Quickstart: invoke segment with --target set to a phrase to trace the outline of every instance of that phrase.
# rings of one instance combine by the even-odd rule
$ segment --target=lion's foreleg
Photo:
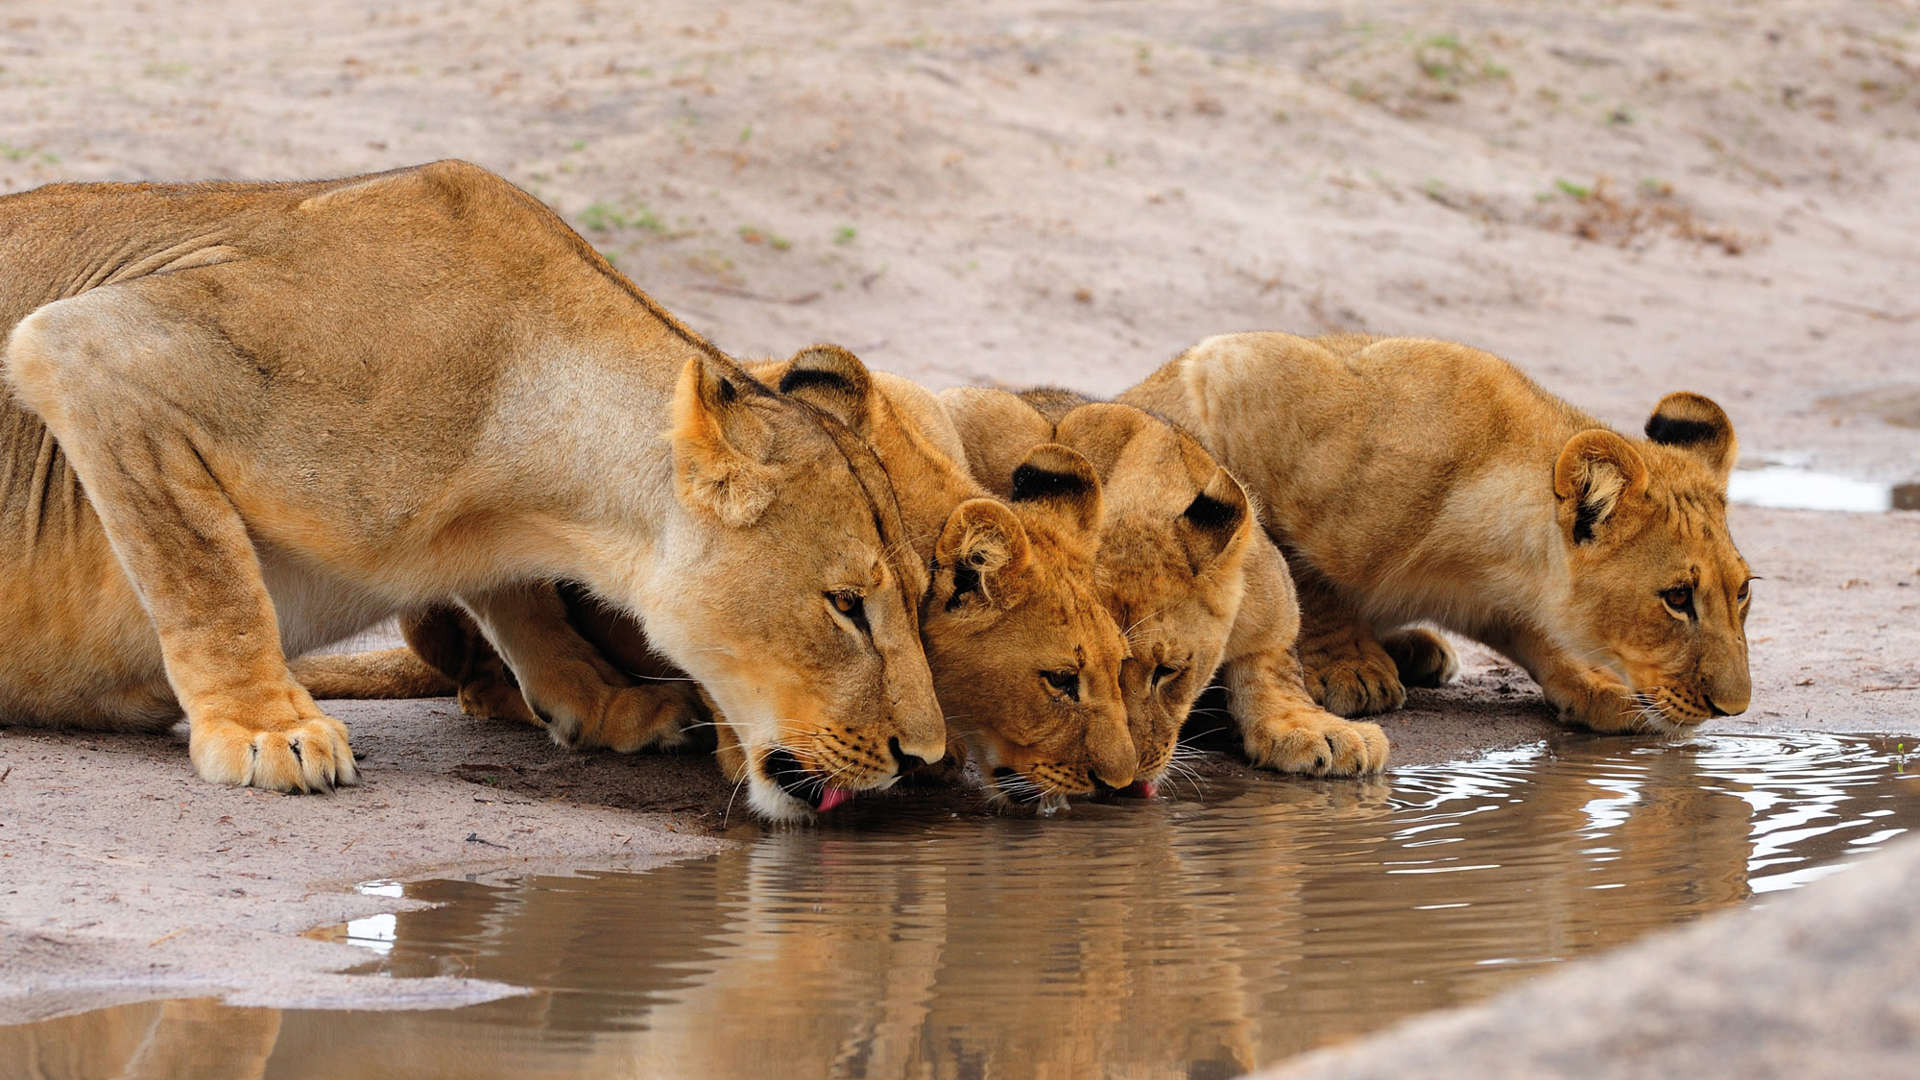
[[[17,326],[6,353],[10,376],[23,401],[38,412],[68,455],[122,567],[132,581],[159,637],[166,674],[190,721],[190,753],[199,775],[210,780],[280,790],[318,791],[355,782],[357,774],[345,726],[323,713],[287,670],[273,608],[246,525],[204,457],[202,443],[214,442],[178,402],[193,399],[192,373],[232,361],[231,356],[195,354],[208,343],[164,323],[161,314],[136,303],[66,301],[41,309]],[[143,339],[130,332],[131,326],[152,331]]]
[[[1389,752],[1386,738],[1377,724],[1344,720],[1322,709],[1311,696],[1294,644],[1301,628],[1300,609],[1290,575],[1278,551],[1270,545],[1251,551],[1246,564],[1247,587],[1229,638],[1220,676],[1229,694],[1229,708],[1241,728],[1246,752],[1255,764],[1280,771],[1318,775],[1366,775],[1383,769]]]
[[[1405,690],[1395,661],[1376,638],[1370,624],[1329,586],[1303,582],[1299,596],[1301,626],[1297,646],[1304,669],[1304,683],[1312,697],[1330,711],[1343,716],[1373,715],[1398,709],[1405,703]]]
[[[552,584],[540,583],[505,588],[462,599],[464,604],[513,672],[528,706],[543,720],[557,743],[578,748],[603,747],[629,753],[649,745],[673,743],[698,714],[691,682],[637,682],[618,669],[571,626],[562,597]]]
[[[1646,708],[1636,703],[1632,690],[1613,675],[1573,657],[1531,627],[1513,627],[1483,635],[1483,642],[1522,665],[1541,687],[1547,702],[1557,710],[1561,722],[1603,733],[1621,733],[1641,729]]]
[[[1342,719],[1318,707],[1305,690],[1298,661],[1289,649],[1278,649],[1235,658],[1224,665],[1221,678],[1230,695],[1230,708],[1241,728],[1246,752],[1254,764],[1284,772],[1331,776],[1367,775],[1384,769],[1389,751],[1387,739],[1377,723]]]

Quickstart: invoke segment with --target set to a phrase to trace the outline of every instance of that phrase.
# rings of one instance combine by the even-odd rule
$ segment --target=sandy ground
[[[1912,181],[1920,172],[1920,3],[1871,2],[1532,4],[891,4],[522,3],[424,8],[346,0],[244,7],[72,0],[0,8],[0,191],[61,179],[332,176],[457,155],[490,166],[551,202],[652,294],[736,354],[779,354],[824,339],[930,384],[1057,382],[1110,393],[1210,332],[1352,328],[1455,337],[1509,356],[1563,395],[1631,430],[1664,391],[1698,389],[1728,406],[1749,462],[1788,461],[1886,483],[1920,480],[1920,248]],[[445,702],[338,705],[366,759],[364,787],[319,799],[223,790],[193,780],[183,740],[0,732],[0,1020],[151,994],[226,989],[259,1004],[338,1001],[377,991],[423,1002],[492,991],[458,984],[365,988],[325,973],[348,958],[296,932],[394,903],[349,892],[351,882],[531,859],[634,861],[709,850],[741,816],[702,759],[568,755],[529,732],[466,722]],[[1756,704],[1730,730],[1920,730],[1920,517],[1739,509],[1735,535],[1761,575],[1752,622]],[[1479,654],[1467,678],[1386,721],[1400,762],[1435,761],[1540,738],[1548,722],[1526,677]]]

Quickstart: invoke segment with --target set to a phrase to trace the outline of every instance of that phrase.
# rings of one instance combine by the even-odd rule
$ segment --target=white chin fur
[[[804,802],[788,794],[772,781],[753,774],[748,781],[748,804],[757,815],[764,820],[775,823],[801,823],[813,820],[815,815],[811,807]]]

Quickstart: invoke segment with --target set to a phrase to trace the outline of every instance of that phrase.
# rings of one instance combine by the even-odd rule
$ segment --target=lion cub
[[[1194,701],[1217,678],[1226,686],[1248,757],[1260,767],[1313,775],[1359,775],[1384,768],[1388,744],[1377,724],[1343,721],[1316,706],[1304,687],[1294,645],[1300,619],[1291,580],[1277,549],[1258,535],[1252,506],[1239,484],[1189,434],[1135,407],[1092,401],[1066,391],[1032,391],[1019,395],[985,388],[957,388],[940,395],[966,446],[969,462],[983,478],[1005,475],[1008,461],[1032,445],[1054,441],[1082,452],[1101,476],[1109,503],[1098,554],[1104,602],[1128,634],[1131,651],[1121,675],[1139,766],[1140,793],[1150,796],[1173,762],[1178,736]]]
[[[1750,689],[1745,631],[1751,576],[1726,527],[1726,488],[1737,440],[1725,411],[1699,394],[1673,393],[1659,401],[1640,439],[1627,439],[1543,390],[1511,365],[1486,352],[1443,341],[1344,334],[1308,339],[1278,332],[1210,337],[1121,397],[1188,427],[1262,501],[1262,521],[1285,552],[1301,590],[1304,625],[1301,649],[1313,695],[1334,712],[1356,716],[1398,708],[1406,685],[1437,685],[1457,673],[1457,660],[1441,637],[1407,624],[1426,619],[1487,644],[1525,667],[1566,722],[1605,732],[1677,732],[1748,708]]]

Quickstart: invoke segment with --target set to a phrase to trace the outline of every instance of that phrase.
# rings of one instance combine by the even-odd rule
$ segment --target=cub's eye
[[[1054,690],[1075,701],[1079,701],[1079,674],[1077,670],[1066,669],[1053,671],[1044,671],[1040,673],[1044,681]]]
[[[1750,593],[1750,580],[1742,583],[1737,592],[1736,597],[1737,602],[1744,603],[1749,599]]]
[[[869,630],[864,607],[864,598],[860,593],[849,590],[841,590],[828,593],[827,595],[835,610],[864,632]]]
[[[1156,688],[1167,681],[1177,677],[1181,672],[1180,668],[1164,664],[1160,664],[1154,670],[1152,676],[1152,683]]]
[[[1660,597],[1667,607],[1677,613],[1691,616],[1693,612],[1693,589],[1691,585],[1678,585],[1660,592]]]

